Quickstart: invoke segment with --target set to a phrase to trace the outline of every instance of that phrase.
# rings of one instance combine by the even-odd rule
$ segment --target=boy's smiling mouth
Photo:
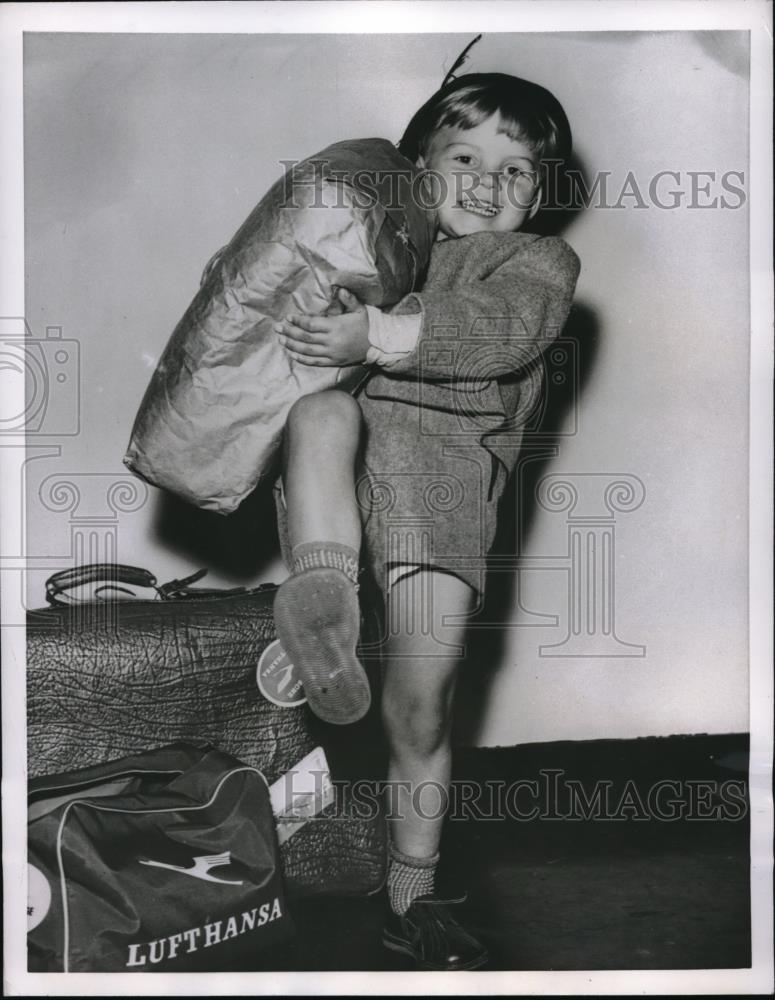
[[[461,198],[459,204],[461,208],[467,211],[486,218],[491,218],[497,215],[500,211],[499,207],[491,203],[478,201],[470,196],[464,194]]]

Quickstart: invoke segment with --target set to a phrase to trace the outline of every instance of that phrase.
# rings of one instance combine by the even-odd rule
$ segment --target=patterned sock
[[[435,873],[439,860],[439,854],[426,858],[418,858],[406,855],[398,851],[391,842],[389,850],[390,857],[387,880],[387,886],[391,910],[400,915],[404,914],[417,896],[433,893]]]
[[[323,567],[336,569],[344,573],[358,590],[359,556],[356,550],[346,545],[335,542],[311,542],[300,544],[293,547],[291,553],[291,571],[294,576],[306,570]]]

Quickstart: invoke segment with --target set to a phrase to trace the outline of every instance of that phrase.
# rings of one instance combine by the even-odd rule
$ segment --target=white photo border
[[[751,653],[751,820],[752,969],[558,972],[479,972],[472,974],[392,973],[291,973],[155,974],[149,978],[130,974],[34,974],[26,972],[26,922],[20,901],[26,899],[26,857],[24,636],[21,628],[2,628],[3,770],[4,988],[6,995],[78,995],[429,994],[742,994],[769,993],[773,990],[772,857],[772,565],[772,277],[772,6],[763,0],[674,0],[640,3],[629,0],[503,0],[499,2],[357,2],[217,3],[19,3],[0,7],[0,119],[4,133],[0,151],[0,316],[24,316],[24,224],[22,97],[22,45],[24,32],[265,33],[384,33],[586,31],[747,30],[751,36],[750,173],[751,243],[750,603]],[[0,516],[0,552],[20,552],[14,519]],[[4,460],[2,487],[3,513],[21,488]],[[2,608],[16,600],[4,570],[0,574]]]

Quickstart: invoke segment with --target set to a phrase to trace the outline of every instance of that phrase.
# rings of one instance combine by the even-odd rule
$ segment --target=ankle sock
[[[432,893],[434,889],[435,872],[439,861],[439,854],[425,858],[412,857],[399,852],[391,842],[389,849],[389,863],[387,881],[387,887],[390,904],[392,911],[400,915],[405,913],[413,901],[419,896]]]
[[[344,573],[357,589],[358,585],[359,565],[359,553],[351,547],[337,542],[311,542],[299,544],[293,547],[291,553],[291,571],[294,576],[306,570],[318,568],[329,568],[336,569]]]

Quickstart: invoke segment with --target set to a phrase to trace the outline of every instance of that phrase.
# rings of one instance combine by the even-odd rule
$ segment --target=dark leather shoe
[[[489,956],[484,946],[455,920],[449,909],[463,899],[443,900],[427,895],[416,898],[404,915],[391,913],[383,931],[383,943],[386,948],[407,954],[414,959],[419,969],[438,971],[458,971],[478,968],[487,962]]]

